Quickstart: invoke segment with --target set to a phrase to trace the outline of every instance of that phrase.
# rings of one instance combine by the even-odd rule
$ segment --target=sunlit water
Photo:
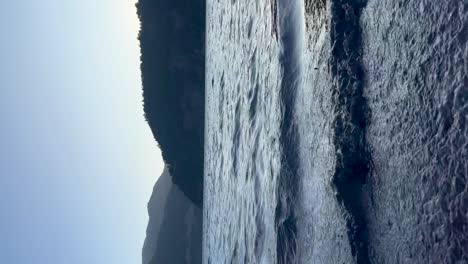
[[[347,260],[351,262],[344,221],[337,205],[330,183],[334,167],[334,150],[332,144],[332,131],[333,109],[331,101],[330,78],[327,73],[329,41],[324,15],[319,12],[306,12],[303,1],[280,1],[275,11],[276,1],[207,1],[206,83],[205,184],[203,256],[203,263],[312,263]]]
[[[276,192],[281,165],[280,158],[280,133],[281,111],[280,90],[282,74],[279,59],[280,47],[274,35],[272,26],[271,5],[266,1],[243,1],[242,3],[233,1],[207,1],[207,66],[206,85],[207,101],[206,122],[204,232],[204,263],[274,263],[276,259],[276,235],[274,221],[277,196]]]
[[[275,263],[286,255],[289,263],[313,257],[315,248],[308,243],[321,235],[314,233],[312,221],[323,224],[312,218],[312,214],[327,210],[333,214],[334,203],[321,198],[327,184],[320,173],[332,168],[333,162],[329,141],[329,125],[322,120],[327,107],[326,102],[319,108],[303,98],[322,95],[325,83],[319,86],[321,70],[317,71],[317,65],[325,65],[326,61],[303,61],[310,52],[320,52],[325,41],[322,27],[315,28],[316,46],[305,48],[306,39],[303,1],[281,1],[275,11],[275,1],[207,1],[207,61],[206,90],[207,94],[205,168],[204,237],[204,263]],[[323,153],[313,166],[307,162],[311,156],[318,152]],[[291,214],[298,220],[291,229],[287,218]],[[323,112],[311,112],[312,107],[316,107]],[[316,244],[315,250],[320,250],[321,244]],[[317,86],[318,90],[312,91],[311,86]],[[304,186],[309,191],[303,192]]]

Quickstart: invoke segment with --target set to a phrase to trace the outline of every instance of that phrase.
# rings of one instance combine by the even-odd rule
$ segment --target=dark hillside
[[[204,103],[204,76],[205,68],[204,43],[205,21],[205,1],[197,0],[140,0],[137,6],[141,27],[139,38],[141,50],[141,65],[145,114],[154,136],[160,146],[165,163],[169,166],[175,184],[198,206],[202,206],[203,187]]]

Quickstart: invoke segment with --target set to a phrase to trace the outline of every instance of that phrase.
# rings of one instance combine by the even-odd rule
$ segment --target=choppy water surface
[[[302,63],[304,30],[303,6],[302,1],[285,1],[277,3],[273,1],[207,1],[207,103],[205,164],[204,263],[275,263],[287,259],[289,263],[295,258],[297,246],[297,212],[291,205],[298,201],[298,183],[297,132],[294,110],[296,95],[303,82],[303,67]]]
[[[304,61],[305,56],[324,53],[325,43],[325,17],[318,12],[306,13],[303,0],[290,1],[234,1],[230,2],[208,1],[207,10],[207,104],[205,164],[204,263],[290,263],[303,262],[313,258],[320,259],[324,254],[329,260],[331,255],[343,260],[339,249],[346,248],[346,244],[336,249],[334,245],[324,242],[316,243],[322,236],[339,237],[340,242],[345,237],[342,218],[327,222],[315,217],[320,214],[331,216],[338,214],[335,200],[330,198],[331,190],[328,183],[334,161],[330,145],[332,133],[330,127],[331,108],[325,71],[327,60]],[[306,19],[315,20],[309,27],[306,35]],[[321,229],[317,233],[314,229],[314,224]],[[314,96],[316,100],[305,100]],[[310,105],[315,102],[322,106]]]
[[[331,183],[336,170],[334,140],[336,134],[332,127],[333,119],[344,112],[333,105],[332,82],[328,72],[330,43],[324,4],[301,0],[285,1],[234,1],[230,2],[208,1],[207,10],[207,59],[206,88],[207,98],[205,148],[204,263],[311,263],[352,262],[352,249],[348,240],[345,219],[354,219],[338,203]]]
[[[204,263],[274,263],[276,259],[275,211],[277,196],[277,188],[281,167],[280,144],[279,140],[282,115],[280,92],[282,75],[282,71],[279,60],[280,48],[274,34],[271,4],[267,1],[207,1],[207,50],[206,97],[207,101],[206,122],[204,228]]]
[[[205,162],[203,263],[426,263],[431,257],[441,263],[466,263],[457,260],[468,260],[467,245],[468,216],[467,196],[467,108],[466,69],[468,9],[455,0],[436,2],[417,2],[374,1],[346,0],[270,0],[207,0]]]

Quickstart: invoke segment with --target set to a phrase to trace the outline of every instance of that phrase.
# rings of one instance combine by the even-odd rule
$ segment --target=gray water
[[[277,11],[273,10],[276,2],[262,1],[207,1],[207,42],[206,101],[204,229],[203,248],[204,263],[307,263],[309,259],[346,260],[351,261],[350,249],[346,240],[345,225],[339,209],[330,186],[334,162],[331,125],[332,111],[329,76],[326,72],[328,60],[322,53],[326,53],[328,35],[323,10],[312,13],[305,13],[303,1],[279,1]],[[292,229],[288,219],[293,219]]]
[[[468,7],[461,1],[369,1],[366,7],[363,1],[286,1],[229,0],[207,0],[205,161],[203,263],[467,263],[468,259],[468,197],[467,66],[468,48],[467,41]]]
[[[277,187],[281,166],[279,135],[282,115],[280,95],[280,87],[282,76],[279,59],[280,47],[273,33],[270,2],[265,1],[208,1],[207,5],[206,98],[205,163],[204,216],[203,263],[276,263],[276,235],[274,222],[277,196]]]
[[[309,243],[323,235],[314,232],[312,222],[316,221],[318,225],[330,225],[312,217],[320,211],[334,212],[335,200],[322,197],[328,185],[321,172],[332,169],[333,162],[332,149],[326,147],[331,144],[316,144],[323,141],[330,142],[331,132],[322,115],[327,112],[326,106],[321,107],[325,113],[311,113],[311,101],[303,99],[312,96],[323,96],[319,90],[312,91],[309,84],[322,81],[315,68],[326,61],[311,61],[305,64],[303,58],[310,52],[319,52],[325,42],[324,26],[313,31],[319,37],[315,50],[306,50],[304,7],[303,1],[279,1],[277,12],[273,9],[276,3],[267,1],[207,1],[207,20],[206,123],[204,227],[204,263],[276,263],[287,248],[291,248],[286,263],[299,262],[300,258],[307,259],[323,247],[330,251],[330,245],[323,243],[310,247]],[[286,221],[289,214],[293,214],[295,219],[303,219],[294,224],[297,231],[282,236],[277,233],[285,231],[280,226]],[[301,160],[307,161],[318,152],[331,154],[320,156],[313,165]],[[296,167],[291,173],[294,177],[284,178],[285,168]],[[296,165],[290,165],[285,155],[294,155],[293,160],[297,160]],[[343,233],[332,225],[333,233]],[[301,132],[312,137],[300,137]]]

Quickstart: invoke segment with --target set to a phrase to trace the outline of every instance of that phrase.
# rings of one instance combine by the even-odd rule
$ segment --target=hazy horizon
[[[0,263],[40,263],[139,263],[148,219],[146,207],[154,184],[164,169],[161,155],[143,115],[138,35],[139,26],[134,0],[102,1],[59,1],[55,0],[37,1],[22,0],[5,2],[0,12],[1,28],[4,37],[0,45],[1,63],[0,115],[3,122],[1,133],[0,190],[0,206],[4,212],[0,221]]]

